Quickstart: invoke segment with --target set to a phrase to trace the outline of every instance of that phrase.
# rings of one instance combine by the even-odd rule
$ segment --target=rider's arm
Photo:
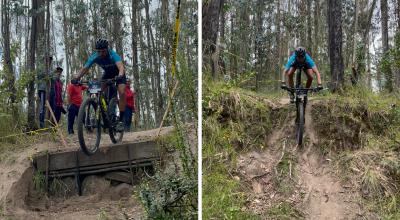
[[[287,63],[285,65],[284,72],[283,70],[282,77],[282,82],[285,82],[286,80],[286,75],[288,71],[291,67],[295,61],[295,54],[293,53],[289,58]]]
[[[88,59],[83,67],[80,71],[78,75],[78,79],[80,79],[83,75],[87,74],[90,68],[95,62],[95,61],[98,57],[99,56],[97,52],[96,52],[92,54]]]
[[[121,57],[113,50],[110,51],[112,59],[114,60],[117,67],[119,71],[119,75],[121,76],[125,74],[125,72]]]
[[[89,69],[90,68],[83,67],[80,71],[78,75],[78,79],[79,79],[84,75],[88,73]]]
[[[322,83],[320,73],[316,66],[315,65],[312,69],[313,71],[317,76],[317,81],[318,85],[321,85]]]
[[[125,73],[123,64],[120,60],[119,62],[116,62],[117,67],[119,71],[119,75],[121,76],[125,74],[123,73]]]

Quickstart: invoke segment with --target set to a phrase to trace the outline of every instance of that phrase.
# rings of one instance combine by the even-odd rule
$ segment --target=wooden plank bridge
[[[92,156],[87,156],[79,149],[72,151],[48,153],[38,155],[33,158],[33,167],[39,172],[43,172],[45,176],[46,189],[48,189],[48,184],[50,179],[70,176],[74,176],[77,184],[77,189],[80,196],[82,193],[82,182],[84,177],[88,175],[104,173],[125,170],[129,170],[131,177],[131,182],[133,182],[133,168],[152,166],[154,162],[159,159],[159,152],[157,144],[155,141],[144,141],[146,142],[126,143],[118,144],[102,147]]]

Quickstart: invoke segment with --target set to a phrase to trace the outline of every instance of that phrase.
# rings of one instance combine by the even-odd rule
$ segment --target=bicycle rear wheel
[[[100,119],[101,115],[95,98],[87,98],[82,104],[79,110],[78,117],[78,137],[80,146],[83,152],[88,156],[92,155],[98,151],[101,137],[101,128]]]
[[[123,137],[124,131],[118,132],[115,129],[116,122],[117,124],[119,120],[119,117],[124,117],[118,114],[120,113],[119,109],[118,104],[118,99],[114,97],[110,100],[108,110],[108,116],[111,123],[110,127],[109,128],[109,134],[110,138],[113,143],[117,143],[121,142]]]
[[[303,138],[304,126],[304,121],[305,123],[304,116],[304,106],[302,102],[299,102],[297,108],[298,108],[297,115],[297,125],[296,138],[298,145],[302,145]]]

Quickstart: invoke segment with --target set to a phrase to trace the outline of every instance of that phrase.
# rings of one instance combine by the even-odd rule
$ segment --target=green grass
[[[269,209],[267,210],[266,214],[268,217],[268,219],[287,220],[298,219],[304,219],[300,213],[299,213],[293,205],[285,201],[278,204],[276,204]]]
[[[278,164],[276,168],[278,173],[275,177],[275,183],[277,191],[283,195],[288,196],[289,196],[293,193],[296,182],[294,180],[296,179],[295,166],[297,161],[295,155],[291,154],[290,152],[286,151],[282,158],[282,159]]]
[[[342,181],[349,183],[360,190],[363,196],[362,203],[371,213],[375,213],[382,219],[399,219],[400,214],[398,201],[400,196],[398,189],[400,185],[400,157],[398,153],[400,146],[400,100],[395,94],[375,93],[363,88],[357,87],[355,88],[346,88],[342,95],[338,94],[326,94],[317,98],[322,102],[315,102],[312,112],[316,129],[320,142],[320,147],[323,147],[325,152],[331,153],[339,171]]]
[[[43,173],[38,171],[36,172],[34,172],[33,179],[33,183],[35,187],[36,190],[40,192],[44,192],[46,191],[45,188],[45,177]]]
[[[238,181],[227,175],[227,171],[225,165],[218,165],[216,163],[214,168],[203,175],[203,218],[206,219],[259,219],[258,215],[253,214],[245,209],[245,205],[246,199],[245,193],[240,189],[240,184]]]
[[[232,178],[229,171],[236,166],[236,161],[239,154],[247,151],[266,148],[265,138],[269,135],[273,128],[272,120],[278,118],[283,120],[286,116],[285,112],[279,111],[272,112],[270,106],[270,99],[267,94],[262,94],[228,85],[224,83],[209,83],[205,89],[203,104],[203,212],[204,219],[259,219],[264,218],[255,214],[246,208],[246,189],[242,186],[240,181]],[[282,173],[288,172],[288,162],[286,156],[282,163]]]

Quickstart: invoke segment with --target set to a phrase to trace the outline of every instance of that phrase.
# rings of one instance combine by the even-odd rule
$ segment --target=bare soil
[[[114,186],[103,178],[98,176],[87,176],[83,182],[83,196],[78,196],[75,190],[75,182],[73,178],[65,178],[61,183],[64,189],[68,189],[60,195],[46,195],[35,188],[33,178],[34,173],[31,164],[31,159],[34,154],[47,150],[52,152],[57,151],[77,150],[79,146],[76,136],[67,136],[68,148],[64,149],[60,143],[47,142],[19,150],[15,152],[7,152],[10,159],[5,161],[0,161],[0,219],[58,219],[69,219],[73,220],[88,219],[143,219],[145,215],[144,211],[138,200],[133,196],[136,186],[132,186],[127,184],[121,184]],[[136,142],[155,139],[159,129],[137,132],[125,133],[123,142]],[[111,143],[107,135],[102,136],[101,147]],[[161,135],[171,132],[173,130],[172,126],[161,129]]]
[[[336,175],[335,168],[331,163],[330,158],[321,154],[321,152],[318,148],[318,137],[313,128],[314,123],[310,111],[312,107],[312,101],[309,101],[306,109],[305,116],[306,121],[304,139],[306,143],[301,146],[296,146],[295,142],[293,114],[289,112],[285,124],[282,128],[276,128],[266,141],[268,147],[263,150],[252,151],[241,155],[238,160],[235,178],[240,179],[244,187],[248,189],[248,202],[246,208],[259,215],[264,219],[270,219],[269,215],[265,215],[271,207],[278,205],[284,201],[288,203],[297,210],[297,214],[304,219],[317,220],[335,220],[362,219],[364,211],[360,204],[360,196],[358,191],[354,187],[342,185],[340,178]],[[284,156],[289,154],[294,156],[295,164],[289,164],[289,174],[283,178],[278,176],[277,166],[282,160]],[[293,185],[288,192],[282,192],[282,185],[292,183]],[[287,99],[278,102],[281,106],[290,104]],[[292,110],[295,111],[294,105]]]

